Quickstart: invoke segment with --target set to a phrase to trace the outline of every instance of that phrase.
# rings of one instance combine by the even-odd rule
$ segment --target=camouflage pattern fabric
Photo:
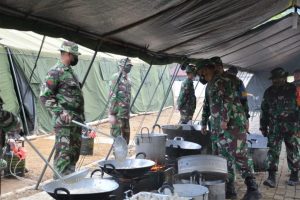
[[[129,144],[130,134],[130,128],[129,119],[122,118],[124,119],[118,119],[116,124],[113,124],[111,127],[111,135],[115,137],[119,136],[121,134],[125,139],[127,143],[128,144]]]
[[[246,138],[246,123],[247,121],[243,106],[241,105],[239,97],[236,92],[235,88],[230,79],[220,75],[215,75],[212,79],[207,86],[207,98],[209,106],[209,110],[211,111],[211,121],[212,140],[214,144],[213,148],[213,152],[226,158],[228,162],[228,181],[230,182],[234,181],[235,177],[234,166],[241,171],[243,178],[252,177],[253,166],[248,164],[248,158]],[[228,127],[225,131],[221,127],[221,122],[226,122]]]
[[[55,134],[56,132],[55,140],[56,144],[55,145],[56,150],[54,156],[54,168],[62,175],[67,175],[73,173],[75,170],[76,164],[78,160],[80,155],[81,141],[81,128],[77,126],[71,126],[67,128],[55,128]],[[57,178],[56,176],[53,177]]]
[[[55,169],[64,176],[75,171],[74,167],[79,157],[81,141],[81,128],[71,122],[67,123],[61,119],[60,115],[62,112],[66,112],[75,120],[82,122],[84,121],[84,101],[81,89],[80,84],[71,67],[65,65],[59,61],[54,67],[49,70],[41,89],[40,99],[47,109],[51,112],[56,135],[55,147],[56,147],[54,162]]]
[[[181,123],[186,124],[190,119],[191,121],[196,107],[196,98],[194,89],[193,80],[192,80],[188,78],[184,80],[181,85],[181,88],[178,99],[177,100],[178,109],[180,112],[181,117],[180,122]]]
[[[13,114],[13,113],[6,111],[1,108],[0,111],[0,157],[2,154],[2,148],[3,148],[5,144],[6,138],[5,134],[6,134],[17,126],[18,122],[18,117]]]
[[[291,170],[293,169],[295,170],[300,168],[300,145],[295,134],[299,131],[299,109],[297,105],[296,98],[296,88],[294,84],[289,83],[285,83],[284,85],[277,86],[273,85],[268,88],[265,92],[261,106],[260,127],[262,131],[268,131],[268,144],[269,150],[268,157],[269,171],[277,171],[282,141],[284,141],[286,146],[287,154],[288,165]]]
[[[131,89],[131,84],[126,73],[121,72],[122,74],[118,82],[119,74],[119,73],[114,74],[111,82],[110,83],[110,91],[109,95],[110,97],[109,114],[112,115],[116,116],[117,119],[129,119],[130,117],[130,111]]]

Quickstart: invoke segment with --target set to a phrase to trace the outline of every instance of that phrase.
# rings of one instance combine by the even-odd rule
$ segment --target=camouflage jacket
[[[122,74],[119,81],[118,82],[119,74],[120,73],[115,73],[117,74],[114,74],[111,82],[110,83],[110,88],[109,99],[110,97],[109,113],[110,115],[114,115],[118,118],[120,118],[129,119],[130,115],[130,110],[131,90],[131,84],[127,74],[123,73]]]
[[[226,72],[225,73],[224,71],[223,76],[227,77],[232,81],[238,96],[239,96],[241,104],[242,104],[247,118],[250,118],[248,102],[247,96],[247,92],[245,87],[243,81],[236,76],[233,75]]]
[[[272,85],[265,91],[262,102],[261,106],[260,125],[261,130],[268,130],[268,127],[271,133],[276,131],[294,133],[299,130],[299,109],[297,105],[296,98],[296,86],[291,83],[286,83],[280,86],[276,86]]]
[[[45,81],[42,85],[40,96],[40,99],[47,109],[49,109],[53,116],[56,124],[62,122],[56,120],[59,120],[58,116],[65,110],[70,114],[77,120],[84,121],[84,100],[80,84],[71,67],[65,65],[59,61],[56,65],[49,70],[45,79]]]
[[[238,98],[243,107],[247,118],[249,118],[250,117],[248,104],[247,97],[247,93],[245,87],[243,83],[239,78],[228,73],[224,72],[222,75],[225,79],[229,79],[234,90],[236,94],[234,95],[236,99],[234,100],[238,101]],[[208,123],[208,122],[210,115],[210,109],[209,102],[207,98],[207,97],[208,85],[205,91],[205,97],[203,103],[202,117],[201,124],[202,126],[206,126]]]
[[[209,108],[211,115],[211,126],[212,130],[218,132],[222,132],[221,126],[221,122],[227,122],[228,129],[233,129],[238,128],[240,134],[245,132],[246,124],[247,119],[245,114],[244,109],[240,101],[240,99],[235,90],[235,86],[230,79],[224,76],[219,75],[215,75],[212,79],[207,86],[207,103],[209,104]]]
[[[177,100],[178,109],[181,110],[190,110],[193,114],[196,107],[196,99],[194,87],[193,82],[193,80],[187,78],[187,79],[184,80],[181,85],[181,89]]]
[[[3,134],[7,134],[10,131],[15,128],[18,123],[18,118],[12,113],[1,109],[0,112],[0,153],[2,156],[2,147],[4,146],[5,142],[5,137],[7,137]]]

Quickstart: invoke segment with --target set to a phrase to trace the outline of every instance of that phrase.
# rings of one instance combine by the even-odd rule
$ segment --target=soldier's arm
[[[267,90],[264,94],[263,99],[261,105],[260,122],[260,129],[263,131],[267,131],[267,129],[269,125],[269,105],[267,99],[268,93]]]
[[[242,81],[240,79],[239,91],[240,89],[240,100],[245,112],[247,119],[249,119],[250,118],[249,109],[247,96],[247,92],[245,87]]]
[[[109,114],[111,115],[115,115],[117,114],[118,100],[118,77],[115,76],[115,74],[113,78],[110,82],[110,86],[109,97],[110,100],[109,105]]]
[[[186,81],[182,82],[180,91],[177,101],[178,109],[182,109],[182,108],[186,103],[186,96],[188,88],[186,82],[184,82]]]
[[[55,115],[59,115],[63,110],[63,109],[59,104],[57,100],[56,94],[57,92],[59,81],[59,71],[55,69],[53,69],[49,71],[45,79],[45,81],[42,85],[41,89],[40,98],[41,101],[48,110],[50,110],[51,113]]]
[[[18,121],[18,117],[12,113],[7,111],[2,111],[0,114],[0,129],[3,130],[4,133],[6,133],[10,131],[15,128],[18,124],[19,123]]]

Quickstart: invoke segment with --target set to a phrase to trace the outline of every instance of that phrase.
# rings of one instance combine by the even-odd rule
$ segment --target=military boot
[[[288,181],[287,182],[288,185],[293,186],[300,184],[299,178],[298,175],[298,171],[291,171],[290,177]]]
[[[268,177],[263,183],[263,184],[272,188],[275,188],[276,184],[276,171],[269,171],[269,173]]]
[[[229,182],[227,183],[226,184],[226,199],[237,199],[237,194],[235,189],[234,182]]]
[[[258,187],[255,181],[255,178],[253,177],[248,177],[245,179],[245,183],[247,187],[247,190],[243,198],[243,200],[257,200],[262,198],[262,196],[258,189]]]

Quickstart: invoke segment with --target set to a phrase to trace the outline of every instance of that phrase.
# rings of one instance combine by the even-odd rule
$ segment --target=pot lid
[[[166,143],[166,147],[171,147],[172,145],[172,148],[179,148],[187,150],[199,150],[201,149],[201,145],[198,144],[193,142],[178,140],[167,140]]]
[[[167,137],[167,134],[162,133],[158,133],[155,132],[151,133],[147,134],[149,133],[141,133],[137,134],[137,137]]]

